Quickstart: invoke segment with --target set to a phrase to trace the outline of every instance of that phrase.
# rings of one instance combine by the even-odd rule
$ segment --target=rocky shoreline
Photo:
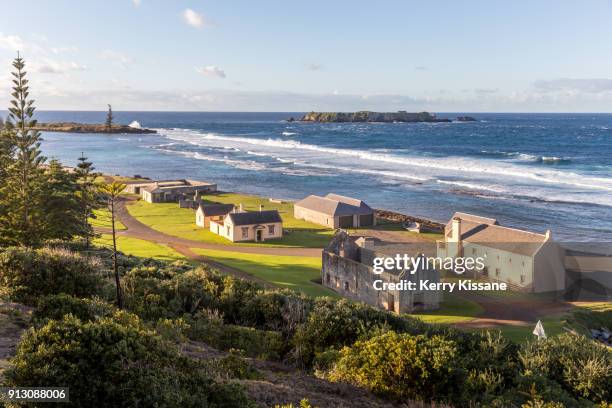
[[[103,124],[91,124],[71,122],[57,122],[55,123],[37,123],[34,129],[41,131],[54,132],[77,133],[91,133],[114,134],[153,134],[158,132],[155,130],[135,127],[131,127],[127,125],[113,125],[109,128]]]

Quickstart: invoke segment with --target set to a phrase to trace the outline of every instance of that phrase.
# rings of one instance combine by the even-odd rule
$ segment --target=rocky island
[[[117,134],[148,134],[157,133],[155,130],[125,125],[116,125],[114,124],[109,127],[104,124],[93,124],[70,122],[58,122],[54,123],[37,123],[34,129],[41,131],[54,132],[77,133],[94,133]]]
[[[345,122],[382,122],[386,123],[399,122],[417,123],[418,122],[451,122],[450,119],[436,117],[436,115],[428,112],[409,113],[405,111],[391,112],[358,111],[353,113],[333,112],[310,112],[304,115],[300,120],[307,122],[334,122],[338,123]]]

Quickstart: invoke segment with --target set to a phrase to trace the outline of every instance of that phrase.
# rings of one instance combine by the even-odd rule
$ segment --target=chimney
[[[264,206],[260,204],[259,209],[260,212],[263,211]]]
[[[451,241],[453,242],[457,242],[461,241],[461,219],[458,217],[454,217],[452,220],[452,224]]]

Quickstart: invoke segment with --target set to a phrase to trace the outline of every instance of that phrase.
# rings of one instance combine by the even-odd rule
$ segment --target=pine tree
[[[41,232],[44,222],[44,194],[45,176],[42,165],[47,161],[41,154],[40,145],[41,141],[40,133],[33,128],[37,122],[33,118],[34,111],[33,100],[29,98],[29,88],[26,76],[24,60],[18,55],[12,64],[15,70],[12,74],[13,78],[12,97],[9,113],[4,129],[6,137],[15,159],[7,170],[6,179],[1,191],[2,211],[0,217],[2,238],[9,243],[30,246],[39,245],[42,237]]]
[[[98,195],[96,180],[99,174],[94,172],[95,169],[92,162],[87,161],[87,157],[82,153],[78,159],[78,163],[75,172],[77,178],[79,189],[77,194],[79,198],[80,210],[81,228],[80,235],[85,238],[85,247],[89,248],[91,238],[95,236],[93,229],[89,220],[95,217],[94,210],[101,207]]]
[[[110,132],[113,124],[113,120],[114,118],[111,105],[109,103],[108,106],[108,111],[105,123],[107,131],[108,132]]]
[[[109,184],[104,184],[99,187],[99,190],[103,197],[106,203],[110,214],[112,239],[112,256],[113,270],[115,278],[117,303],[118,307],[122,309],[123,305],[120,283],[120,280],[118,268],[117,255],[116,232],[116,207],[120,197],[120,195],[126,187],[126,185],[115,181]]]
[[[45,199],[43,216],[45,221],[41,233],[41,237],[45,239],[52,239],[69,240],[76,236],[82,236],[81,204],[80,206],[79,188],[76,174],[65,170],[59,161],[55,160],[51,160],[48,167],[45,172],[46,178],[46,182],[44,187],[45,195]]]

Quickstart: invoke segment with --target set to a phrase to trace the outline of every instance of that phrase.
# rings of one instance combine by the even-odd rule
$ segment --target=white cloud
[[[133,5],[137,7],[139,7],[141,4],[141,0],[132,0]]]
[[[417,66],[416,65],[415,70],[420,71],[427,71],[430,69],[426,66],[424,66],[420,65],[422,66]]]
[[[67,46],[63,47],[54,47],[50,48],[50,51],[55,54],[66,53],[77,52],[78,50],[78,48],[73,46]]]
[[[117,51],[108,49],[103,51],[98,54],[98,58],[102,60],[111,62],[117,66],[123,69],[127,69],[127,68],[133,61],[131,57]]]
[[[84,71],[88,68],[73,61],[61,61],[53,60],[48,58],[44,58],[39,60],[35,60],[31,63],[32,71],[35,72],[53,74],[64,74],[69,72],[78,71]]]
[[[201,28],[203,27],[205,23],[203,15],[198,13],[197,12],[189,8],[184,11],[182,15],[185,22],[187,24],[196,28]]]
[[[24,49],[25,45],[23,41],[19,36],[15,35],[5,35],[0,32],[0,48],[9,50],[14,51],[19,51]]]
[[[220,68],[216,66],[207,66],[205,67],[200,67],[202,68],[197,67],[195,68],[196,72],[206,76],[211,77],[226,78],[226,75],[224,71]]]
[[[600,78],[557,78],[559,79],[545,80],[539,80],[534,83],[534,86],[536,90],[547,93],[560,92],[587,93],[591,94],[596,93],[604,93],[612,91],[612,79]]]

